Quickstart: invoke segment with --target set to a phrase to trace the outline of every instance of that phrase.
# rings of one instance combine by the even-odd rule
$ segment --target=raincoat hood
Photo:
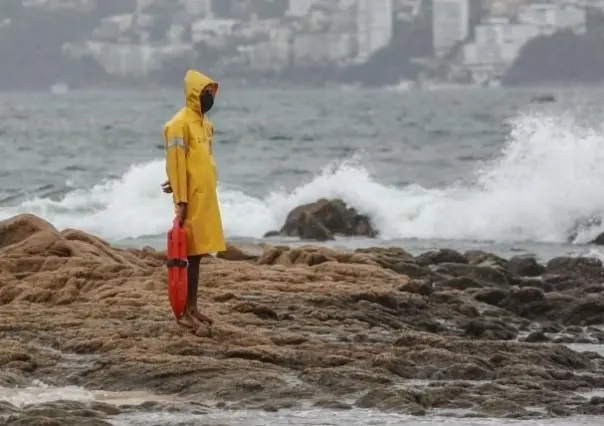
[[[188,70],[184,79],[184,89],[186,102],[186,106],[194,111],[201,116],[200,94],[205,89],[209,87],[215,97],[218,90],[218,83],[213,80],[209,77],[195,70]]]

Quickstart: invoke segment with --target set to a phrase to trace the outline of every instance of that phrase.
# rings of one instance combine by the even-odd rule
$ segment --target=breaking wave
[[[323,197],[339,197],[362,212],[371,216],[383,239],[405,238],[510,241],[563,242],[585,243],[604,229],[599,220],[604,214],[604,137],[600,131],[578,126],[571,120],[539,116],[525,116],[515,120],[507,141],[499,155],[489,162],[477,166],[468,179],[443,188],[429,189],[416,185],[397,187],[384,184],[372,176],[360,161],[354,159],[327,165],[319,175],[293,189],[274,190],[260,199],[224,185],[219,185],[219,196],[225,231],[231,237],[261,237],[267,231],[280,228],[289,210],[302,203],[311,202]],[[113,241],[165,233],[172,212],[171,199],[160,192],[158,177],[164,175],[163,159],[133,166],[118,179],[110,180],[84,190],[74,190],[58,201],[45,198],[33,198],[13,208],[1,208],[0,216],[7,217],[20,212],[29,212],[42,216],[60,228],[72,227],[95,233]]]

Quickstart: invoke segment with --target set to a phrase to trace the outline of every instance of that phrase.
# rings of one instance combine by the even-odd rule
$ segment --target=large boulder
[[[321,199],[313,203],[301,205],[293,209],[288,215],[282,228],[278,231],[267,232],[264,237],[279,236],[298,237],[302,239],[322,241],[333,240],[335,235],[375,237],[377,233],[374,229],[368,216],[359,213],[353,208],[349,207],[340,199]]]

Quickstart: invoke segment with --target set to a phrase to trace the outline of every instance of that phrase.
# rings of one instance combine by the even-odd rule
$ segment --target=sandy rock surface
[[[399,248],[375,248],[347,252],[312,246],[295,248],[267,246],[256,250],[233,247],[203,264],[200,307],[217,321],[211,329],[202,327],[192,334],[175,325],[167,300],[164,254],[149,248],[137,250],[115,248],[98,238],[77,230],[60,231],[36,216],[21,215],[0,223],[0,386],[26,386],[36,379],[55,386],[71,385],[111,391],[144,390],[214,407],[276,409],[313,405],[341,409],[361,407],[421,415],[463,409],[466,415],[522,418],[579,414],[604,415],[604,398],[581,396],[581,392],[604,387],[604,358],[594,352],[576,353],[562,343],[604,343],[604,268],[598,260],[582,258],[556,258],[542,266],[530,258],[502,259],[486,252],[433,251],[415,257]],[[86,415],[91,424],[105,425],[105,419],[123,408],[65,402],[21,408],[0,402],[0,415],[9,416],[10,424],[42,424],[49,419],[64,419],[61,424],[79,424],[77,418]]]

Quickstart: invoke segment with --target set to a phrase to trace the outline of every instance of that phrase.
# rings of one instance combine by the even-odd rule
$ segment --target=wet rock
[[[478,266],[461,264],[447,263],[442,263],[434,268],[434,271],[444,275],[455,277],[467,277],[472,278],[486,286],[494,286],[505,287],[509,286],[509,282],[505,274],[496,268],[488,266]]]
[[[544,94],[540,95],[536,95],[531,98],[531,103],[548,103],[555,102],[556,100],[555,96],[552,94]]]
[[[106,409],[105,404],[96,403],[92,404],[83,402],[67,401],[57,401],[38,404],[32,404],[14,411],[15,413],[9,416],[4,424],[10,425],[59,426],[65,425],[70,426],[88,425],[95,426],[111,426],[111,423],[105,420],[106,414],[104,411],[111,411]],[[120,411],[115,409],[111,413],[117,413]]]
[[[491,380],[495,378],[495,374],[493,371],[473,363],[458,363],[439,371],[433,378],[436,380],[472,380],[476,381],[481,380]]]
[[[580,277],[582,280],[600,283],[604,277],[604,271],[602,263],[599,259],[583,257],[556,257],[547,262],[546,269],[546,274],[560,275],[563,277]]]
[[[436,288],[441,289],[465,290],[472,289],[481,289],[485,286],[478,281],[472,278],[464,276],[460,276],[462,277],[457,277],[443,280],[435,283]]]
[[[227,248],[225,251],[217,253],[217,257],[221,259],[232,261],[255,261],[259,258],[259,254],[249,253],[241,248],[231,244],[227,244]]]
[[[545,292],[551,292],[555,291],[555,287],[552,284],[541,278],[529,278],[525,277],[517,278],[519,277],[514,277],[511,282],[512,284],[521,288],[531,287],[535,288],[539,288]]]
[[[479,250],[469,250],[463,254],[466,259],[468,259],[468,263],[471,265],[475,265],[495,267],[506,269],[508,264],[508,261],[494,254]]]
[[[244,313],[251,313],[255,315],[260,318],[265,319],[277,320],[279,317],[277,313],[273,310],[267,306],[257,303],[245,301],[236,304],[232,309],[237,312]]]
[[[400,390],[378,388],[368,392],[357,400],[354,404],[359,408],[376,408],[385,411],[394,411],[402,414],[421,415],[425,414],[425,410],[419,403],[419,396],[406,390],[398,389]]]
[[[440,277],[428,269],[415,264],[410,262],[399,262],[388,266],[390,269],[398,273],[406,275],[412,278],[438,278]]]
[[[417,294],[427,296],[433,293],[433,287],[431,281],[427,280],[411,280],[398,288],[399,291]]]
[[[164,253],[148,249],[120,249],[78,230],[57,231],[48,223],[26,215],[0,223],[0,339],[0,383],[8,387],[27,386],[35,379],[58,386],[70,385],[115,391],[141,390],[197,401],[219,401],[224,408],[277,410],[312,405],[348,409],[344,401],[356,399],[355,406],[422,415],[434,409],[467,409],[475,416],[530,417],[535,413],[518,407],[567,407],[570,413],[599,413],[573,392],[604,387],[604,358],[594,351],[579,354],[556,342],[597,342],[604,338],[602,292],[597,291],[600,266],[590,261],[565,259],[549,262],[540,278],[520,277],[537,273],[532,262],[505,260],[483,252],[464,253],[467,263],[449,250],[414,257],[401,248],[373,248],[349,251],[313,246],[261,246],[204,260],[198,307],[215,320],[214,326],[189,330],[176,326],[167,301]],[[106,407],[65,403],[21,408],[3,404],[0,409],[15,421],[69,424],[77,419],[104,422],[115,413]],[[171,403],[145,404],[148,410],[203,412],[205,407],[184,407]],[[119,410],[130,413],[143,407],[119,406]]]
[[[315,240],[320,241],[335,240],[334,235],[332,231],[314,215],[308,211],[304,211],[297,217],[296,226],[296,233],[302,240]]]
[[[477,339],[498,340],[511,340],[516,338],[517,332],[514,328],[503,322],[481,318],[482,319],[473,319],[466,322],[464,326],[465,334],[469,337]]]
[[[321,399],[313,403],[315,407],[332,410],[348,410],[353,409],[351,405],[340,401],[328,399]]]
[[[514,288],[509,294],[509,298],[507,299],[505,308],[509,311],[526,318],[534,319],[542,316],[551,310],[552,306],[541,289],[529,287],[523,288]]]
[[[398,247],[371,247],[369,248],[364,248],[356,249],[355,252],[361,254],[369,256],[378,264],[383,268],[392,269],[392,265],[402,262],[407,262],[414,263],[414,256],[402,248]]]
[[[596,295],[590,294],[581,300],[576,300],[562,312],[563,318],[565,324],[585,325],[599,325],[604,324],[604,295]]]
[[[589,244],[602,245],[604,245],[604,233],[601,233],[593,240],[589,242]]]
[[[526,342],[534,343],[538,343],[549,342],[550,338],[542,331],[535,331],[526,336],[523,340]]]
[[[4,401],[0,401],[0,415],[6,415],[18,412],[19,410],[18,408],[9,403]]]
[[[516,256],[508,260],[507,266],[507,270],[516,275],[523,277],[535,277],[541,275],[545,272],[546,268],[542,265],[538,263],[534,257],[526,256]]]
[[[316,202],[298,206],[289,213],[282,228],[277,234],[286,236],[297,237],[304,239],[323,241],[334,239],[334,235],[375,237],[377,235],[368,216],[360,214],[353,208],[349,208],[342,200],[336,199],[331,200],[321,199]],[[264,235],[265,237],[274,236],[276,232],[272,231]]]
[[[441,249],[423,253],[416,257],[415,262],[420,265],[423,266],[435,265],[443,263],[452,263],[467,264],[468,260],[465,256],[458,252],[454,250],[450,249]]]
[[[509,299],[510,292],[502,289],[495,289],[488,289],[482,290],[475,294],[475,298],[476,300],[490,305],[499,307],[505,305]]]
[[[490,416],[503,417],[510,417],[515,418],[522,417],[526,415],[526,410],[520,405],[511,401],[500,398],[489,398],[480,404],[480,411],[481,411]]]

